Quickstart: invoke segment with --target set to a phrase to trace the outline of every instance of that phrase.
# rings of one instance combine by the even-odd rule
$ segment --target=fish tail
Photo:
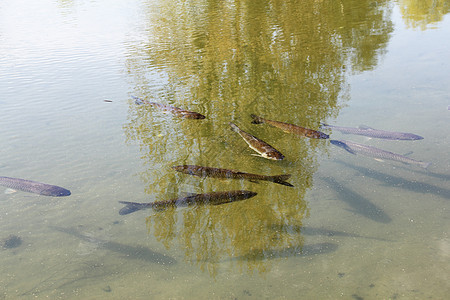
[[[240,130],[238,126],[231,122],[229,122],[230,126],[231,126],[232,130],[238,133],[240,133]]]
[[[119,215],[124,215],[132,213],[136,211],[144,209],[148,207],[149,207],[148,203],[140,203],[123,201],[119,201],[119,203],[124,204],[126,206],[119,210]]]
[[[285,180],[289,179],[291,176],[291,174],[285,174],[281,175],[271,176],[271,180],[272,182],[287,186],[294,187],[294,186]]]
[[[250,123],[255,124],[260,124],[264,123],[263,119],[260,117],[254,114],[249,115],[251,116],[252,119],[253,117],[253,121]]]
[[[352,154],[356,155],[355,151],[354,151],[344,142],[336,140],[330,140],[330,143],[337,146],[342,148],[346,150],[348,152]]]

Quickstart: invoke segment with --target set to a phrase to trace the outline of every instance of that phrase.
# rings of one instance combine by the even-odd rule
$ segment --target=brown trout
[[[148,203],[141,203],[121,201],[118,202],[127,205],[121,209],[120,208],[119,215],[125,215],[140,210],[150,208],[156,211],[160,211],[170,207],[182,207],[200,205],[219,205],[247,199],[255,196],[258,193],[244,190],[236,190],[234,191],[228,191],[216,192],[201,194],[195,194],[184,197],[161,201],[157,201]]]
[[[328,139],[329,135],[326,134],[319,131],[314,130],[287,123],[271,120],[265,119],[256,115],[252,114],[251,116],[253,119],[252,123],[255,124],[260,124],[265,123],[271,125],[271,126],[279,128],[288,133],[291,133],[310,138],[323,139]]]
[[[193,175],[201,177],[208,177],[226,179],[235,179],[248,180],[253,182],[258,181],[267,181],[272,182],[283,185],[293,187],[293,185],[285,181],[291,177],[291,174],[275,175],[272,176],[268,175],[261,175],[226,169],[201,166],[193,165],[180,165],[178,166],[173,166],[172,168],[179,172],[186,174]]]
[[[249,146],[252,149],[260,154],[259,156],[269,159],[274,160],[280,160],[284,159],[284,155],[267,143],[246,132],[242,130],[236,125],[230,122],[230,126],[231,126],[233,131],[237,132],[246,142]]]
[[[135,100],[135,103],[139,105],[146,104],[148,104],[158,108],[164,111],[166,111],[170,112],[176,116],[179,117],[191,119],[205,119],[205,116],[199,113],[185,110],[180,108],[163,104],[154,102],[151,102],[134,96],[130,96]]]

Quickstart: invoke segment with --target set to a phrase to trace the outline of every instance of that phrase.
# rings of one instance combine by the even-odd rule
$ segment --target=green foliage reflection
[[[428,25],[436,23],[442,21],[444,15],[450,11],[450,0],[400,0],[399,4],[403,17],[407,26],[414,28],[419,28],[422,30],[426,30]]]
[[[134,94],[148,100],[174,105],[206,115],[206,120],[181,120],[145,107],[129,104],[129,122],[124,128],[129,142],[137,142],[141,148],[142,158],[146,169],[142,174],[147,193],[155,195],[160,200],[176,197],[184,192],[207,192],[234,189],[249,189],[258,192],[258,196],[241,202],[213,207],[198,207],[152,213],[147,219],[147,228],[168,248],[177,242],[185,253],[186,259],[215,275],[225,259],[230,257],[242,270],[264,272],[270,268],[270,260],[260,259],[300,252],[306,246],[300,231],[303,221],[309,214],[305,194],[312,185],[313,174],[318,169],[317,156],[327,145],[326,141],[310,140],[286,135],[277,129],[262,125],[251,125],[249,115],[253,113],[271,119],[317,129],[320,121],[336,116],[348,96],[347,73],[374,69],[392,31],[388,1],[266,1],[161,1],[156,5],[152,0],[144,9],[146,20],[144,35],[141,41],[130,43],[127,65],[130,78],[135,86]],[[270,183],[255,183],[194,178],[174,173],[170,166],[180,164],[197,164],[271,175],[291,172],[294,189]],[[287,156],[286,162],[274,162],[250,156],[246,144],[229,129],[228,121],[236,121],[244,129],[267,141]],[[273,230],[273,224],[277,224],[277,230]]]

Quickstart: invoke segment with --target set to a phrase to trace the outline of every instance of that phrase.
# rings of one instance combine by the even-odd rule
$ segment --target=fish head
[[[172,170],[173,169],[180,172],[188,168],[187,167],[186,165],[179,165],[177,166],[172,166]]]
[[[319,131],[315,131],[311,133],[306,135],[306,136],[310,138],[323,139],[328,139],[329,137],[329,135]]]
[[[195,112],[188,111],[184,111],[180,113],[184,118],[193,119],[204,119],[207,118],[203,115],[199,113]]]
[[[261,154],[262,156],[262,157],[273,160],[282,160],[284,159],[284,155],[279,152],[272,151],[270,152],[265,152]]]
[[[228,194],[228,195],[230,198],[234,198],[234,197],[246,199],[249,198],[256,196],[257,194],[256,192],[245,190],[237,190],[235,191],[230,191]]]
[[[68,190],[64,188],[56,186],[50,186],[50,187],[45,189],[41,191],[40,192],[41,195],[51,196],[55,197],[59,197],[70,196],[71,194],[72,193]]]
[[[256,196],[257,194],[256,192],[243,190],[244,191],[241,191],[242,196],[246,198],[250,198]]]
[[[177,166],[173,166],[172,168],[177,171],[183,173],[192,175],[196,175],[198,172],[200,167],[193,165],[181,165]]]

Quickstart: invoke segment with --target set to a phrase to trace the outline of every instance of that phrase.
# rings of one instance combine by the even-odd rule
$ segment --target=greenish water
[[[52,298],[59,299],[445,299],[450,291],[450,220],[449,97],[450,25],[448,15],[449,1],[103,1],[16,1],[0,2],[0,154],[0,176],[23,178],[57,185],[70,189],[73,195],[57,199],[23,192],[0,193],[0,241],[13,234],[22,238],[21,246],[0,250],[0,299]],[[250,113],[318,130],[321,122],[354,128],[362,124],[379,129],[415,133],[425,138],[417,141],[394,141],[373,139],[323,130],[333,138],[355,141],[432,163],[428,169],[389,161],[379,162],[364,156],[355,156],[323,140],[304,139],[269,126],[251,124]],[[251,190],[259,194],[252,199],[219,206],[179,208],[156,212],[148,210],[120,216],[121,201],[147,202],[165,200],[189,194],[237,189]],[[172,165],[196,164],[262,174],[291,174],[293,188],[268,182],[237,181],[195,177],[174,172]],[[287,157],[282,161],[271,161],[257,156],[230,127],[229,121],[271,144]],[[181,119],[153,108],[135,105],[130,95],[199,112],[206,116],[205,120]]]

